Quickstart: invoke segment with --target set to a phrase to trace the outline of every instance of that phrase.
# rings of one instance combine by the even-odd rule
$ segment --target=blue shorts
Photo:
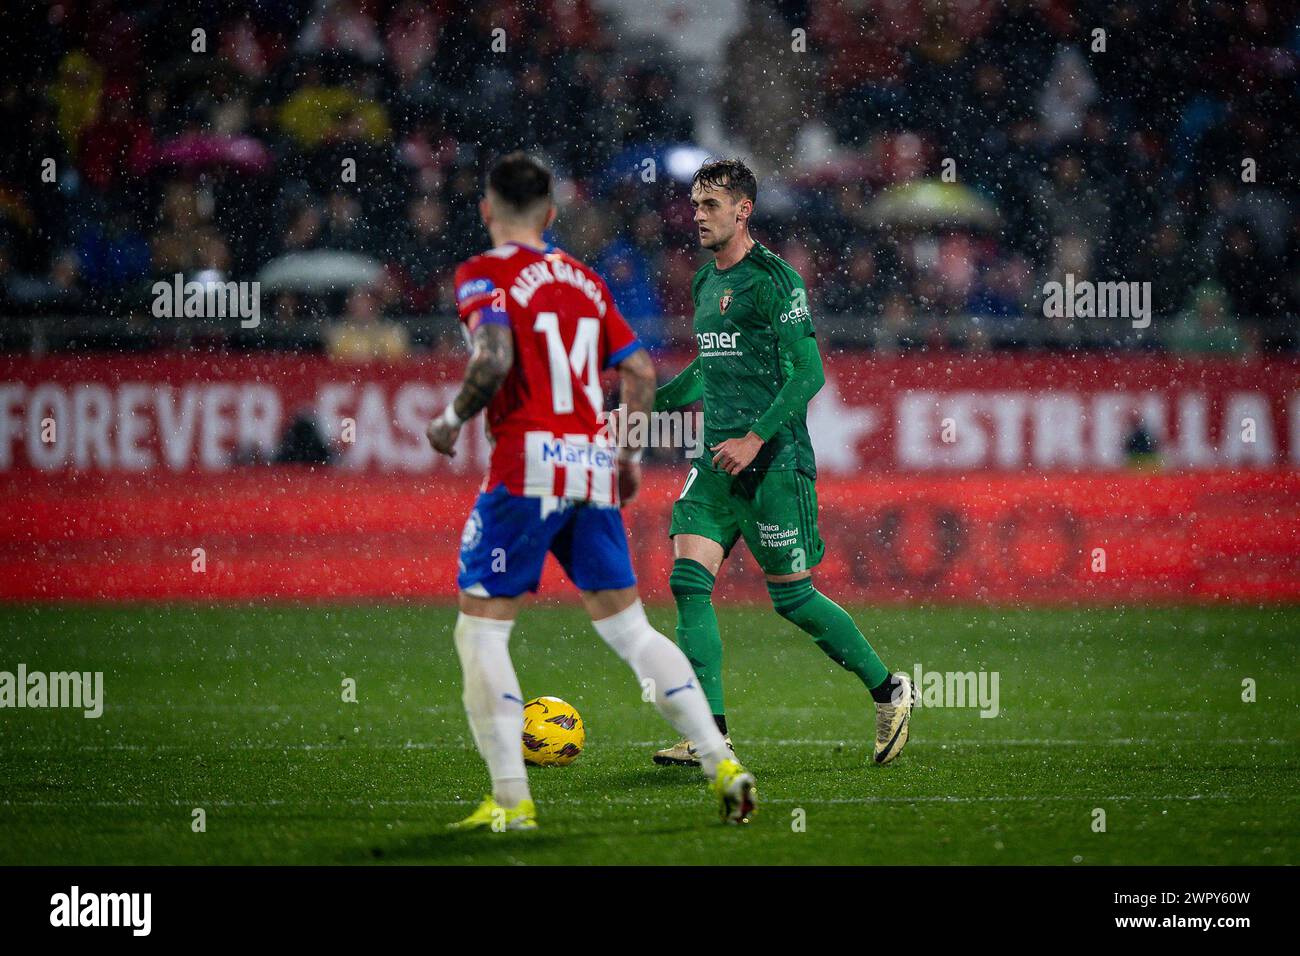
[[[537,591],[547,552],[553,553],[575,586],[584,591],[623,589],[636,584],[620,509],[554,498],[535,498],[512,495],[501,485],[491,491],[480,493],[462,533],[457,582],[460,589],[477,596],[510,597]]]

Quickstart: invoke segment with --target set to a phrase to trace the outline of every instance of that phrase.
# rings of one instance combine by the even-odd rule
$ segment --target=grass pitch
[[[985,720],[975,708],[918,710],[906,753],[890,768],[870,766],[871,711],[857,679],[829,663],[811,641],[766,608],[721,607],[732,736],[759,783],[760,813],[746,829],[721,826],[697,772],[652,766],[649,752],[672,738],[625,668],[599,640],[577,608],[534,605],[517,625],[511,647],[526,696],[558,695],[578,706],[588,725],[587,751],[573,766],[530,772],[543,828],[535,834],[447,834],[442,825],[467,813],[489,786],[461,711],[458,667],[451,642],[452,609],[433,607],[29,607],[0,609],[0,669],[104,671],[105,712],[97,721],[68,710],[0,710],[0,864],[421,863],[452,864],[1283,864],[1300,860],[1300,608],[1145,608],[1093,610],[851,609],[892,669],[998,672],[1000,714]],[[659,607],[651,620],[671,634],[672,610]],[[356,679],[357,703],[342,702],[343,679]],[[1241,700],[1246,677],[1257,682],[1257,701]],[[206,833],[191,829],[196,807],[206,814]],[[1094,832],[1097,807],[1105,811],[1105,832]]]

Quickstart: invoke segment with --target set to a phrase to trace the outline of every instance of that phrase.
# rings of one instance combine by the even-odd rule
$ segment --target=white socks
[[[675,643],[652,627],[638,598],[630,607],[610,617],[594,622],[594,627],[602,638],[634,671],[644,687],[649,680],[656,707],[681,735],[692,741],[700,758],[703,771],[712,780],[719,762],[731,756],[688,660]]]
[[[459,613],[454,633],[455,643],[462,667],[464,682],[463,701],[478,750],[488,766],[493,784],[493,796],[503,807],[512,808],[530,796],[522,751],[523,703],[522,693],[508,651],[508,641],[514,622],[481,618]]]

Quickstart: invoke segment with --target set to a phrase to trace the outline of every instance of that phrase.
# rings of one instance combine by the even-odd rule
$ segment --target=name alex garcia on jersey
[[[538,289],[550,283],[559,282],[569,285],[583,293],[593,305],[599,317],[603,318],[606,310],[606,304],[600,287],[589,277],[560,259],[533,262],[521,269],[510,289],[510,296],[519,306],[526,308]]]

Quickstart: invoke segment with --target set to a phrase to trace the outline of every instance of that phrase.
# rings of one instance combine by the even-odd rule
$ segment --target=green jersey
[[[745,436],[769,407],[793,370],[788,348],[801,339],[814,335],[805,285],[793,267],[757,242],[745,257],[732,267],[720,271],[712,261],[699,270],[693,279],[694,331],[698,348],[704,419],[702,464],[713,469],[711,448],[725,439]],[[769,438],[747,471],[795,469],[815,479],[815,460],[804,413],[800,412],[781,425]]]

